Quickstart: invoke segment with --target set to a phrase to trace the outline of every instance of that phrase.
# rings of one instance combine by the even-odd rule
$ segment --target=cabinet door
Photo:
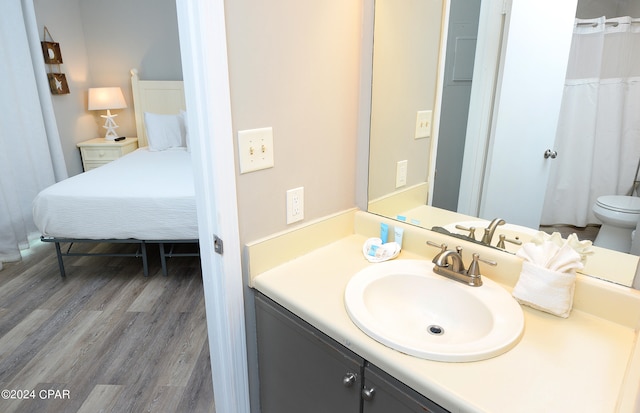
[[[262,413],[356,413],[360,411],[360,396],[363,359],[320,332],[293,314],[259,293],[255,295],[261,408]]]
[[[427,412],[432,413],[446,413],[446,410],[370,363],[366,363],[364,374],[364,386],[362,391],[363,403],[363,413],[423,413]]]

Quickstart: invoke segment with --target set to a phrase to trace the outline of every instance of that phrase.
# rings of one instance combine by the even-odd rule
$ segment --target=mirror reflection
[[[389,0],[375,0],[375,10],[369,180],[369,211],[458,236],[468,237],[471,233],[480,242],[495,215],[458,207],[466,131],[479,17],[481,5],[479,0],[393,2]],[[550,233],[558,231],[565,236],[575,232],[580,239],[594,240],[596,253],[588,261],[584,273],[627,285],[632,283],[640,251],[640,239],[631,238],[640,214],[640,199],[637,194],[640,153],[640,118],[631,114],[640,100],[640,91],[631,88],[629,80],[640,75],[640,19],[620,16],[640,16],[640,10],[629,1],[611,5],[600,2],[581,0],[578,5],[555,142],[549,149],[548,180],[538,216],[531,220],[506,219],[506,224],[498,225],[490,245],[512,253],[540,229]],[[603,262],[611,259],[625,267],[626,277],[616,278]],[[420,135],[421,113],[432,111],[428,133]],[[419,34],[424,39],[417,48],[415,37]],[[498,161],[495,154],[485,166]],[[591,107],[578,106],[592,102]]]

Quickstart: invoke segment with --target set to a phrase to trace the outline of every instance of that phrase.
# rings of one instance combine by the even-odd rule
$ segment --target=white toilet
[[[632,242],[632,235],[640,218],[640,197],[616,195],[599,196],[596,203],[593,207],[593,211],[596,217],[602,221],[602,225],[594,242],[594,245],[605,248],[628,253],[630,251]]]

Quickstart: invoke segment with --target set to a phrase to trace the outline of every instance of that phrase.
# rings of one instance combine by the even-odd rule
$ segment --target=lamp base
[[[106,133],[104,139],[114,141],[117,137],[118,139],[118,135],[115,131],[118,127],[114,120],[117,114],[111,114],[109,109],[107,111],[107,115],[101,115],[102,118],[105,118],[105,123],[102,127],[106,129]]]

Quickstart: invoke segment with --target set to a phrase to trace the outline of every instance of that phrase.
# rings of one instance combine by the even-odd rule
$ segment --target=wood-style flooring
[[[0,390],[4,390],[0,399],[0,412],[162,412],[215,412],[214,404],[201,273],[198,258],[172,258],[168,260],[169,277],[161,276],[158,256],[150,251],[150,276],[143,277],[141,261],[135,258],[93,257],[65,257],[66,277],[64,281],[59,275],[54,246],[37,241],[20,263],[6,263],[0,274]],[[136,246],[124,244],[85,244],[84,249],[100,251],[126,250]],[[22,400],[7,397],[32,397]]]
[[[569,225],[557,225],[541,226],[539,229],[550,234],[558,232],[565,238],[574,233],[576,234],[579,240],[587,240],[594,241],[599,231],[600,227],[599,225],[591,225],[591,224],[585,227],[577,227]]]

